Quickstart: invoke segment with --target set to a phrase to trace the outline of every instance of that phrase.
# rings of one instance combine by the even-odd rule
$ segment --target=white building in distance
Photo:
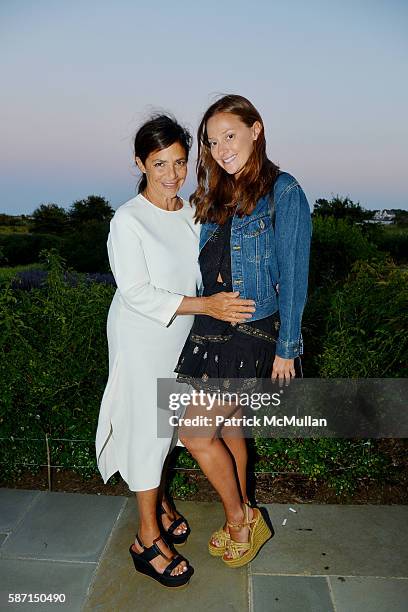
[[[390,224],[394,222],[392,221],[394,221],[396,214],[385,209],[383,210],[376,211],[373,217],[370,221],[371,223]]]

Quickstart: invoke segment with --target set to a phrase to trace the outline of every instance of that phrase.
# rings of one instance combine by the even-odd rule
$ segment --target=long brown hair
[[[249,215],[253,211],[259,198],[272,189],[280,168],[267,158],[263,121],[259,113],[252,103],[242,96],[233,94],[224,96],[211,105],[204,114],[198,129],[198,157],[196,167],[198,185],[196,191],[190,196],[190,202],[196,206],[195,219],[201,222],[208,221],[223,224],[232,213],[235,206],[239,201],[238,216]],[[254,148],[241,174],[237,180],[221,168],[211,155],[207,132],[207,123],[210,118],[221,112],[234,114],[248,127],[252,127],[257,120],[263,128],[254,143]]]

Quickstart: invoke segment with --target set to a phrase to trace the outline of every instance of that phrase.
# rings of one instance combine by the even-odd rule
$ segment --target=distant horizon
[[[406,181],[408,129],[408,81],[400,76],[407,72],[408,44],[408,3],[399,0],[328,3],[323,0],[300,1],[248,0],[207,0],[205,7],[181,0],[177,2],[135,3],[131,0],[58,3],[48,0],[4,1],[0,6],[0,50],[4,64],[0,105],[0,210],[6,214],[29,214],[43,203],[55,203],[67,209],[73,201],[95,194],[104,195],[115,209],[135,195],[137,178],[132,159],[132,139],[139,125],[155,110],[171,111],[194,135],[189,177],[181,195],[187,197],[194,188],[194,161],[197,153],[195,136],[202,114],[217,95],[236,92],[253,101],[263,118],[269,158],[297,178],[305,192],[312,210],[317,198],[348,197],[368,210],[408,209]]]
[[[38,208],[44,204],[55,204],[67,210],[71,207],[74,202],[78,200],[82,200],[93,195],[102,197],[109,202],[109,203],[115,211],[122,205],[137,195],[136,191],[137,187],[135,183],[135,192],[125,199],[116,205],[104,194],[96,191],[92,193],[88,193],[65,203],[61,203],[56,200],[40,202],[30,210],[18,212],[14,209],[11,212],[0,208],[0,214],[15,216],[29,216]],[[308,199],[309,205],[312,213],[317,199],[325,199],[329,201],[334,197],[349,198],[353,203],[358,204],[364,209],[368,211],[397,210],[408,210],[408,206],[404,207],[400,206],[385,206],[373,207],[365,206],[360,202],[355,199],[349,194],[344,195],[331,193],[332,194],[319,195],[312,201],[309,197]],[[194,189],[193,187],[189,192],[183,187],[178,194],[186,200],[188,200]]]

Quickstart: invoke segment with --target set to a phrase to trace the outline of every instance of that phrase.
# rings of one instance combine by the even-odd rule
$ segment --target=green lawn
[[[0,225],[0,234],[24,233],[28,233],[30,228],[29,224],[26,224],[22,225],[17,225],[13,226],[7,225]]]
[[[407,226],[403,225],[383,225],[385,226],[381,226],[387,233],[394,234],[407,234],[408,232],[408,224]]]

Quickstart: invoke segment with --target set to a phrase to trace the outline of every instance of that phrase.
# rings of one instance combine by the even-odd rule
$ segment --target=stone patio
[[[236,570],[226,567],[221,560],[209,556],[206,545],[210,532],[224,521],[221,503],[179,502],[178,509],[188,517],[193,533],[181,551],[195,567],[195,573],[187,589],[174,591],[162,587],[154,581],[135,572],[128,550],[137,526],[136,504],[133,498],[9,489],[0,489],[0,538],[1,610],[14,610],[131,611],[174,612],[189,609],[199,612],[209,609],[215,612],[239,611],[264,612],[404,612],[408,609],[408,509],[404,506],[291,504],[292,512],[287,504],[271,504],[265,506],[276,533],[249,566]],[[66,594],[66,603],[8,603],[8,593]]]

